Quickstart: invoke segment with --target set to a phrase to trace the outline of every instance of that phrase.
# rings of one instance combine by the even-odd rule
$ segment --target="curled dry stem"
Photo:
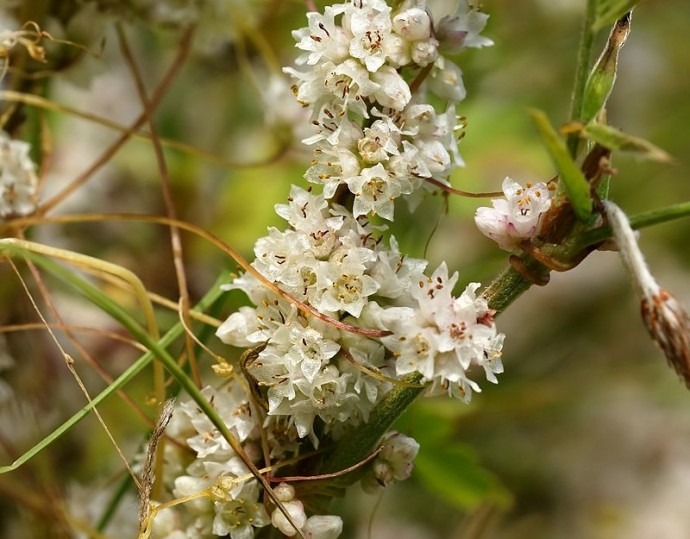
[[[17,219],[0,226],[0,232],[5,229],[44,223],[77,223],[99,221],[105,218],[115,221],[132,222],[145,222],[177,227],[190,232],[205,239],[233,258],[239,266],[254,277],[266,288],[288,302],[294,305],[306,316],[313,316],[340,330],[367,337],[378,338],[390,335],[390,331],[361,327],[346,323],[331,317],[320,312],[312,306],[305,303],[284,291],[278,286],[264,276],[256,269],[234,249],[218,237],[198,226],[182,221],[160,216],[156,216],[129,214],[81,214],[77,215],[66,215],[43,217],[33,217]]]

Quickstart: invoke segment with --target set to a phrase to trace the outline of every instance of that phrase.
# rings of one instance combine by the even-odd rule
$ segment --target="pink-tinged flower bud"
[[[467,30],[462,29],[460,17],[444,16],[439,22],[435,34],[441,45],[443,52],[451,54],[460,52],[464,46],[465,39],[468,34]]]
[[[460,0],[456,12],[452,15],[443,17],[435,27],[434,35],[440,43],[440,50],[446,54],[455,54],[466,48],[477,48],[493,45],[492,40],[480,35],[485,26],[488,19],[488,15],[480,12],[476,7],[470,6],[467,0]]]

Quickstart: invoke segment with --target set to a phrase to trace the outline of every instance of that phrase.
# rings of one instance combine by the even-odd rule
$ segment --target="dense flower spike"
[[[413,207],[419,199],[419,188],[426,185],[425,179],[432,178],[446,183],[453,164],[462,164],[457,148],[456,130],[461,128],[456,118],[454,102],[462,100],[465,94],[460,71],[454,64],[438,54],[439,41],[434,35],[432,22],[423,2],[405,2],[394,12],[383,1],[357,1],[327,7],[324,14],[309,13],[309,27],[296,31],[297,47],[306,52],[296,62],[302,69],[285,68],[297,81],[293,88],[298,100],[311,109],[313,122],[317,127],[317,135],[305,139],[305,143],[316,145],[314,162],[305,177],[310,181],[324,185],[324,196],[329,199],[335,196],[339,186],[345,184],[355,198],[354,216],[376,214],[393,221],[393,202],[401,196],[407,198]],[[479,35],[487,18],[462,3],[457,14],[445,23],[447,33],[454,36],[456,52],[465,47],[484,46],[492,43]],[[447,109],[441,114],[425,103],[421,91],[413,99],[409,83],[400,74],[400,68],[417,69],[432,65],[429,89],[448,101]],[[362,119],[368,119],[370,125],[361,129]],[[457,43],[461,34],[463,43]]]
[[[308,26],[293,33],[301,54],[296,67],[284,69],[295,81],[293,89],[298,101],[308,109],[316,132],[303,142],[314,147],[314,159],[305,177],[322,188],[321,193],[292,186],[287,203],[275,205],[276,213],[288,223],[285,229],[272,228],[254,246],[254,268],[290,295],[337,320],[388,331],[390,336],[376,340],[346,332],[308,316],[247,273],[225,287],[244,291],[254,306],[241,307],[218,328],[217,336],[227,344],[250,349],[241,366],[252,386],[252,405],[263,410],[261,426],[237,383],[206,391],[248,455],[258,456],[257,433],[264,429],[263,447],[271,460],[297,455],[308,439],[315,448],[325,439],[335,442],[364,421],[398,378],[415,372],[432,394],[446,393],[467,401],[480,386],[469,376],[477,369],[492,383],[502,368],[500,357],[503,335],[497,333],[487,301],[475,294],[480,284],[473,283],[458,297],[452,296],[458,273],[449,276],[445,262],[429,277],[424,273],[428,262],[402,255],[394,237],[385,237],[386,226],[374,225],[374,217],[394,221],[395,201],[404,197],[413,209],[427,189],[435,188],[427,178],[446,183],[453,166],[463,165],[458,151],[456,103],[465,96],[459,69],[438,53],[440,43],[424,1],[404,2],[394,10],[382,0],[354,0],[307,14]],[[270,523],[286,536],[302,535],[316,539],[336,538],[343,530],[339,516],[308,515],[291,485],[280,484],[275,493],[283,508],[271,507],[270,517],[256,506],[258,482],[246,479],[241,461],[194,405],[182,405],[188,432],[181,436],[197,456],[174,481],[174,493],[179,496],[210,488],[217,494],[197,509],[193,527],[236,538],[252,537],[253,529]],[[383,486],[409,476],[419,444],[398,434],[389,437],[383,450],[371,467],[375,483]],[[462,3],[459,11],[445,27],[456,48],[490,44],[478,34],[487,19]],[[428,91],[447,101],[440,111],[425,101]],[[429,81],[410,86],[425,67]]]

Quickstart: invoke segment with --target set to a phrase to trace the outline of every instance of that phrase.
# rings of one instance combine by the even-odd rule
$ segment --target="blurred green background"
[[[402,420],[399,427],[422,443],[417,472],[410,481],[388,490],[374,512],[372,499],[355,491],[337,505],[346,519],[345,537],[372,537],[377,539],[564,538],[684,539],[690,536],[690,395],[648,338],[639,317],[639,308],[615,252],[595,253],[570,273],[553,275],[548,287],[531,289],[497,321],[505,335],[504,372],[497,387],[486,383],[470,405],[442,400],[419,400]],[[287,93],[268,95],[270,71],[295,59],[290,31],[303,25],[305,7],[301,1],[229,2],[232,40],[209,50],[203,24],[186,65],[156,113],[160,134],[236,162],[225,166],[179,151],[166,152],[179,217],[212,231],[250,259],[254,242],[270,226],[283,226],[272,207],[286,198],[291,183],[305,184],[302,175],[311,160],[286,122],[300,114]],[[469,121],[460,149],[467,166],[453,174],[453,185],[469,191],[498,190],[505,175],[523,182],[546,180],[555,172],[525,109],[543,108],[556,126],[567,119],[584,0],[484,0],[484,9],[491,17],[485,33],[496,42],[490,49],[472,50],[460,58],[469,97],[457,110]],[[634,14],[631,34],[621,54],[618,81],[607,110],[610,125],[652,141],[675,157],[673,164],[663,165],[615,155],[611,198],[632,214],[690,199],[690,4],[685,0],[643,0]],[[429,197],[413,217],[398,207],[394,229],[403,249],[459,271],[461,286],[472,281],[489,282],[506,263],[505,254],[476,230],[472,218],[477,200],[451,198],[446,215],[441,197]],[[19,432],[15,418],[33,418],[44,434],[83,404],[47,337],[20,333],[7,336],[6,348],[17,364],[1,374],[25,404],[0,407],[10,446],[22,451],[39,434]],[[166,228],[106,222],[88,225],[41,225],[32,232],[33,239],[113,261],[134,270],[151,290],[172,299],[178,297]],[[105,18],[102,56],[84,56],[44,84],[51,99],[128,124],[141,110],[129,75]],[[58,208],[59,212],[164,212],[158,171],[149,142],[130,141],[95,178]],[[57,493],[67,488],[57,466],[83,484],[119,466],[103,433],[91,418],[33,467],[31,473],[0,479],[0,496],[16,503],[12,485],[26,481],[46,484]],[[41,115],[30,109],[28,122],[48,121],[54,153],[45,168],[45,197],[86,168],[114,136],[112,132],[63,114]],[[640,244],[658,281],[690,306],[690,221],[683,220],[642,231]],[[139,11],[127,18],[127,31],[149,88],[154,87],[172,58],[180,31],[156,26]],[[185,235],[185,253],[192,297],[199,298],[221,272],[236,269],[226,255],[199,239]],[[110,428],[132,455],[146,427],[114,401],[102,410]],[[1,299],[7,307],[1,320],[5,325],[35,318],[14,277],[3,267]],[[110,372],[120,372],[137,354],[94,340],[91,344]],[[56,298],[74,323],[100,315],[57,289]],[[0,512],[5,537],[17,537],[29,514],[6,506]],[[61,25],[48,16],[38,24],[59,35]],[[131,391],[142,402],[147,395],[147,378]],[[95,393],[101,386],[85,366],[81,371]],[[224,314],[242,303],[240,295],[230,296]],[[76,25],[64,34],[76,40],[85,29]],[[606,39],[605,29],[596,38],[597,55]],[[435,8],[448,11],[454,2],[437,2]],[[275,62],[260,52],[264,46],[273,51]]]

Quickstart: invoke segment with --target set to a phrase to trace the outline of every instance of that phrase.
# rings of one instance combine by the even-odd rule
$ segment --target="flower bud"
[[[276,499],[283,503],[288,502],[293,500],[295,496],[295,490],[293,486],[287,483],[280,483],[276,488],[275,486],[274,492]]]
[[[307,521],[307,519],[302,502],[296,500],[282,503],[283,507],[300,530],[303,528]],[[273,511],[271,518],[272,525],[285,535],[289,537],[296,535],[297,531],[282,512],[279,507]]]
[[[429,16],[425,10],[418,8],[411,8],[395,16],[393,20],[393,28],[402,37],[409,41],[417,41],[427,39],[431,33],[431,21]]]
[[[462,28],[460,17],[454,16],[444,16],[439,22],[434,34],[441,44],[442,49],[445,53],[454,54],[460,52],[464,46],[466,36],[468,35],[468,31]]]
[[[343,523],[341,518],[339,516],[331,515],[314,515],[309,518],[302,531],[306,539],[336,539],[342,532]]]
[[[592,70],[586,84],[583,103],[582,116],[581,120],[587,124],[594,119],[605,106],[612,91],[616,78],[618,55],[624,44],[630,31],[631,11],[623,17],[617,21],[611,31],[605,48]]]

